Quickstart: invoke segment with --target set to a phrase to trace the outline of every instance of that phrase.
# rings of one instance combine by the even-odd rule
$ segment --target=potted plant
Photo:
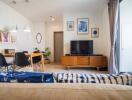
[[[50,59],[49,58],[51,54],[51,52],[49,48],[46,48],[44,53],[45,63],[50,63]]]
[[[40,51],[37,47],[33,49],[35,50],[32,52],[36,53],[39,53]]]

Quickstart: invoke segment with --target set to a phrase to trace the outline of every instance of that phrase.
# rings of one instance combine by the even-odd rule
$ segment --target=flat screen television
[[[93,40],[78,40],[74,41],[71,41],[70,46],[72,56],[73,55],[92,55],[93,53]]]

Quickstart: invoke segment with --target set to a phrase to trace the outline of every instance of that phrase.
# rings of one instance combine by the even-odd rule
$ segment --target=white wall
[[[46,39],[45,43],[46,41],[45,45],[47,45],[44,47],[48,47],[51,51],[51,60],[53,63],[54,59],[54,32],[59,31],[63,31],[63,26],[62,22],[57,22],[59,23],[53,22],[47,22],[46,25],[46,31],[45,38],[46,36],[45,41]]]
[[[132,0],[123,0],[120,7],[120,12],[121,16],[120,14],[121,20],[121,51],[120,55],[121,53],[120,58],[121,56],[120,63],[120,71],[123,72],[132,72],[132,59],[131,61],[132,57],[132,15],[131,11],[132,7]]]
[[[18,33],[14,34],[13,32],[12,34],[16,35],[17,41],[15,44],[4,44],[0,43],[0,49],[10,48],[14,48],[19,51],[24,50],[31,50],[33,46],[32,43],[32,33],[24,33],[23,30],[25,26],[30,25],[31,25],[31,22],[23,16],[17,12],[12,8],[5,4],[0,1],[0,29],[2,29],[6,27],[8,27],[10,29],[15,26],[17,25],[18,27]]]
[[[103,27],[102,29],[103,29],[102,39],[103,45],[104,46],[103,51],[104,53],[103,54],[107,56],[109,62],[110,52],[111,47],[111,43],[110,40],[111,42],[110,37],[110,28],[109,24],[110,26],[109,21],[108,8],[107,4],[104,8],[103,15],[102,13],[102,17],[103,25],[102,23]]]
[[[94,54],[102,54],[107,56],[108,58],[109,54],[109,37],[110,39],[109,32],[109,23],[107,7],[106,6],[103,12],[89,12],[81,13],[69,14],[65,14],[64,16],[63,23],[64,39],[64,54],[69,54],[70,52],[70,41],[73,40],[93,40],[94,42]],[[89,34],[87,35],[77,35],[77,18],[89,18]],[[91,38],[91,28],[96,28],[94,27],[99,27],[99,38]],[[74,31],[67,31],[67,21],[74,21]]]

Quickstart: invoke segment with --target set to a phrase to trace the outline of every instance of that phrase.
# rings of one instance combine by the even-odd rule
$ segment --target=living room
[[[70,54],[70,41],[73,40],[93,40],[93,53],[96,54],[104,55],[105,56],[109,59],[110,45],[110,40],[109,42],[110,37],[109,32],[109,21],[107,7],[107,2],[106,0],[102,1],[98,4],[98,7],[91,9],[87,9],[87,5],[91,8],[94,4],[93,2],[89,3],[88,4],[87,1],[81,3],[80,1],[76,2],[79,4],[74,7],[73,6],[68,4],[64,6],[66,9],[59,12],[59,15],[57,12],[59,11],[56,11],[63,8],[55,8],[58,10],[54,11],[55,15],[51,14],[51,12],[48,13],[50,14],[43,15],[39,15],[35,14],[38,12],[32,12],[32,16],[31,13],[24,12],[32,9],[34,9],[29,6],[35,5],[36,1],[32,1],[26,4],[26,6],[32,8],[30,9],[23,9],[22,14],[24,13],[24,14],[28,16],[28,19],[24,17],[13,9],[4,4],[3,5],[3,9],[1,9],[1,12],[3,12],[1,21],[3,22],[3,25],[1,25],[1,29],[6,27],[10,30],[16,29],[16,27],[19,34],[19,36],[17,33],[13,33],[14,38],[16,42],[12,43],[5,44],[1,44],[1,49],[15,49],[16,53],[18,51],[24,51],[33,52],[34,48],[38,48],[41,52],[45,50],[45,48],[49,48],[49,49],[51,53],[50,58],[50,62],[55,62],[54,58],[57,58],[53,55],[58,54],[54,52],[55,49],[54,44],[55,46],[54,40],[55,42],[54,36],[54,32],[63,32],[63,37],[62,41],[63,43],[63,47],[59,47],[64,51],[60,51],[64,54],[59,54],[59,60],[61,59],[60,55]],[[84,35],[78,34],[77,24],[79,18],[87,18],[88,20],[88,30]],[[19,1],[15,4],[11,3],[12,2],[4,1],[11,6],[16,7],[16,9],[19,9],[20,5],[24,8],[25,2]],[[98,35],[100,35],[96,38],[91,37],[91,30],[94,28],[98,28]],[[73,28],[73,30],[69,31],[67,29],[67,23],[71,21],[74,23]],[[4,13],[4,9],[9,11],[11,13],[16,13],[10,15],[10,18],[6,18],[8,13]],[[40,42],[41,43],[37,43],[36,37],[38,32],[42,35],[37,37],[40,38],[38,39],[42,38]],[[31,32],[23,32],[24,28],[29,28]],[[84,5],[86,2],[87,4],[86,7],[79,7]],[[56,20],[52,21],[52,16]],[[55,51],[59,53],[59,49]],[[43,13],[43,9],[42,8],[41,13]],[[36,18],[33,17],[37,15]],[[70,10],[69,6],[70,7],[72,8]],[[54,5],[52,6],[56,6],[58,5]],[[57,4],[59,3],[54,3]],[[19,16],[14,16],[17,15]],[[37,18],[40,17],[42,18]],[[25,41],[28,40],[30,41]],[[99,45],[102,44],[104,45]]]
[[[131,22],[131,15],[130,11],[132,2],[129,0],[77,0],[56,0],[52,1],[46,0],[0,0],[0,54],[4,57],[6,62],[5,66],[1,66],[4,61],[0,61],[1,65],[0,66],[0,82],[14,83],[19,85],[19,83],[85,83],[113,84],[110,87],[114,84],[127,85],[132,85],[131,76],[132,68],[130,67],[132,64],[130,59],[132,55],[130,51],[132,46],[131,47],[131,43],[130,32],[132,32],[130,27],[132,23]],[[21,52],[24,56],[19,59]],[[73,86],[77,90],[77,85],[70,85]],[[8,87],[8,84],[3,84],[3,86]],[[126,83],[126,76],[128,77],[128,81]],[[23,89],[27,87],[22,84]],[[33,90],[35,93],[34,88],[36,86],[33,86]],[[128,96],[129,100],[132,96]],[[17,96],[13,95],[14,99]],[[61,90],[63,87],[60,86]],[[81,84],[82,88],[84,86]],[[15,84],[11,84],[12,86]],[[7,97],[0,97],[3,98]]]

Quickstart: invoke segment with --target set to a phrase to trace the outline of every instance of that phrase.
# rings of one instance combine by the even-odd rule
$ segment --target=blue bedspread
[[[10,72],[6,73],[0,73],[0,82],[6,82],[13,83],[11,82],[20,83],[54,83],[53,74],[51,73],[44,73],[30,72]]]

